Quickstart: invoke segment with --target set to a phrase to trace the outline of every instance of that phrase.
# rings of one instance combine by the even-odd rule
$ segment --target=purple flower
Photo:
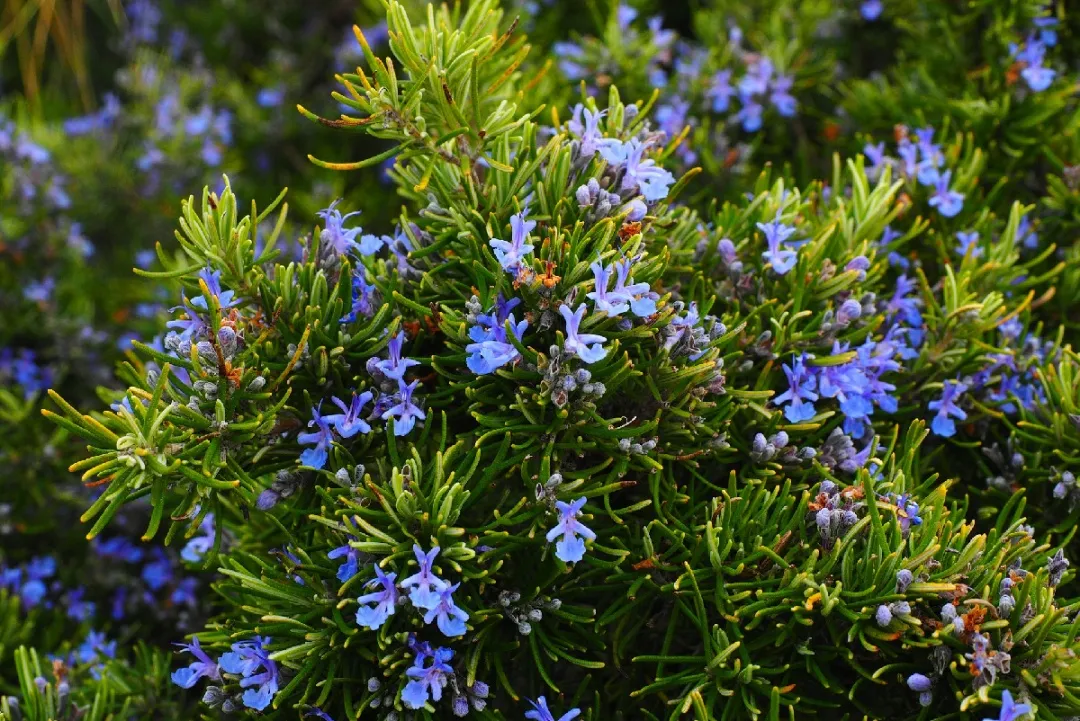
[[[665,199],[674,181],[674,176],[668,171],[656,164],[655,160],[642,158],[648,145],[635,138],[622,142],[617,139],[609,138],[602,141],[598,150],[610,166],[623,168],[623,178],[620,186],[623,191],[639,192],[648,203],[656,202]]]
[[[956,216],[962,209],[965,195],[949,188],[952,171],[947,170],[939,175],[934,193],[928,202],[931,207],[935,207],[944,216],[948,218]]]
[[[556,544],[556,557],[567,563],[576,563],[582,559],[586,550],[584,539],[595,540],[596,536],[594,532],[579,521],[581,510],[586,502],[586,498],[582,497],[568,504],[561,501],[556,501],[556,507],[559,513],[559,518],[556,526],[548,531],[546,538],[549,543],[561,538]]]
[[[219,660],[220,669],[228,673],[242,676],[240,686],[245,689],[242,696],[242,703],[248,708],[261,711],[267,707],[278,690],[279,675],[276,663],[270,659],[264,646],[270,643],[270,638],[255,637],[252,641],[237,642],[232,645],[232,651],[222,655]],[[256,673],[261,667],[262,673]]]
[[[189,652],[197,659],[188,666],[172,672],[171,681],[182,688],[191,689],[199,679],[204,677],[214,681],[221,681],[219,665],[202,650],[197,636],[193,636],[191,644],[177,644],[183,652]]]
[[[797,102],[795,98],[789,92],[793,86],[793,78],[786,75],[778,75],[772,83],[772,90],[770,96],[770,100],[776,108],[778,113],[784,117],[792,117],[796,114]]]
[[[860,13],[864,20],[871,22],[880,18],[883,10],[883,4],[882,0],[864,0],[861,4],[860,9]]]
[[[23,289],[23,295],[25,300],[42,304],[47,303],[51,300],[56,283],[55,279],[51,277],[47,277],[41,281],[31,281],[26,284]]]
[[[740,93],[740,99],[743,103],[743,107],[739,111],[734,117],[734,120],[741,123],[744,131],[752,133],[757,132],[762,126],[762,122],[763,106],[749,96]]]
[[[867,177],[872,181],[879,177],[885,165],[885,142],[880,142],[876,144],[867,143],[863,149],[863,153],[870,165],[865,169]]]
[[[333,423],[338,434],[343,438],[350,438],[361,432],[366,434],[371,430],[369,425],[360,417],[365,405],[372,400],[373,395],[369,390],[358,395],[353,393],[350,404],[346,406],[344,402],[334,396],[330,400],[341,409],[343,413],[323,416],[324,420],[329,423]],[[406,361],[406,363],[417,363],[414,361]]]
[[[447,685],[449,676],[453,674],[453,670],[448,663],[453,657],[453,651],[445,647],[440,647],[429,653],[424,650],[418,651],[413,666],[406,670],[406,675],[411,679],[402,691],[401,698],[406,707],[414,710],[422,708],[430,698],[435,701],[441,700],[443,688]],[[424,665],[428,659],[432,660],[430,666]]]
[[[599,143],[603,136],[599,129],[599,123],[602,117],[606,114],[606,110],[592,110],[579,103],[573,109],[572,118],[568,123],[568,127],[580,140],[580,153],[583,158],[592,158],[599,147]]]
[[[781,223],[779,210],[776,217],[768,223],[757,223],[757,228],[764,233],[768,246],[768,250],[762,253],[763,260],[770,264],[774,272],[778,275],[784,275],[794,267],[797,261],[797,251],[780,245],[796,232],[795,228]]]
[[[208,551],[212,548],[215,538],[214,513],[207,513],[201,522],[197,534],[188,540],[180,554],[183,560],[193,563],[200,562]]]
[[[377,577],[366,583],[364,587],[380,589],[360,596],[357,600],[360,605],[356,615],[357,625],[372,630],[378,630],[395,611],[395,607],[398,600],[398,592],[394,582],[396,578],[396,573],[385,574],[377,563],[372,565]]]
[[[520,299],[504,300],[501,294],[497,297],[495,313],[478,314],[476,324],[468,329],[469,337],[473,342],[466,346],[466,352],[471,354],[466,361],[468,368],[478,375],[490,373],[502,366],[515,361],[520,357],[520,353],[506,335],[505,324],[508,319],[515,335],[520,341],[529,324],[525,319],[519,323],[510,311],[520,303]]]
[[[890,608],[887,604],[879,605],[875,613],[875,620],[878,626],[885,628],[891,623],[893,616]]]
[[[713,112],[720,113],[727,111],[729,107],[731,98],[736,95],[736,91],[731,84],[732,71],[728,68],[717,72],[713,77],[710,85],[705,95],[712,103]]]
[[[348,229],[343,227],[346,220],[352,216],[359,215],[361,211],[354,211],[343,216],[336,207],[342,199],[337,199],[331,203],[328,208],[317,212],[317,215],[325,220],[325,225],[320,235],[320,240],[323,245],[332,248],[337,256],[344,255],[357,246],[356,238],[363,230],[359,227]]]
[[[932,684],[931,680],[925,675],[918,673],[913,673],[908,677],[906,682],[909,688],[913,691],[920,693],[931,690]]]
[[[534,701],[527,699],[534,709],[525,712],[525,718],[531,721],[556,721],[551,710],[549,709],[545,697],[543,695]],[[571,721],[579,716],[581,712],[580,709],[574,708],[562,715],[557,721]]]
[[[217,300],[219,307],[224,310],[239,305],[239,299],[235,298],[233,290],[223,290],[220,282],[221,270],[213,270],[209,267],[204,267],[198,274],[210,295]],[[208,301],[203,295],[191,299],[191,305],[204,312],[208,310]]]
[[[616,278],[615,286],[612,291],[612,295],[623,299],[629,303],[630,309],[637,317],[647,317],[656,313],[656,302],[657,294],[652,292],[647,283],[634,283],[630,277],[632,263],[630,259],[624,258],[615,264]]]
[[[536,226],[536,221],[527,221],[525,211],[511,216],[511,225],[512,237],[510,242],[496,238],[489,240],[489,244],[493,249],[496,257],[503,269],[515,275],[519,272],[525,256],[533,252],[534,245],[526,243],[529,234]]]
[[[792,365],[784,364],[783,369],[788,381],[789,386],[788,390],[773,399],[773,404],[779,406],[785,403],[789,404],[784,413],[785,417],[792,423],[800,423],[813,418],[816,412],[812,402],[818,400],[818,395],[815,391],[816,387],[816,378],[805,366],[805,361],[811,357],[804,353],[794,357]]]
[[[347,543],[343,545],[335,548],[328,552],[328,559],[334,560],[345,556],[345,561],[339,566],[336,576],[343,584],[358,573],[359,555],[359,551]]]
[[[407,385],[404,380],[398,379],[399,390],[397,394],[398,402],[385,411],[381,416],[383,420],[394,419],[394,436],[404,436],[411,432],[415,426],[417,419],[422,420],[426,418],[424,410],[412,402],[413,393],[420,382],[418,379]]]
[[[566,323],[566,332],[567,336],[563,346],[565,352],[576,354],[583,361],[588,364],[594,363],[604,358],[608,351],[601,346],[606,341],[605,337],[595,334],[579,334],[579,327],[586,311],[585,304],[579,305],[575,311],[571,311],[568,305],[564,303],[560,308],[560,312]]]
[[[402,580],[400,585],[404,589],[411,589],[409,594],[410,600],[415,607],[426,610],[436,607],[440,601],[440,592],[450,586],[447,582],[432,573],[432,565],[440,550],[439,546],[435,546],[426,554],[419,545],[414,544],[413,551],[419,566],[418,572]]]
[[[896,497],[895,501],[899,523],[903,537],[907,537],[910,531],[911,525],[922,525],[922,520],[919,514],[919,507],[918,503],[910,499],[910,494],[902,494]]]
[[[375,366],[388,378],[395,380],[402,380],[406,371],[413,366],[419,365],[419,362],[408,358],[402,358],[401,351],[404,341],[404,333],[398,332],[390,339],[388,347],[388,358],[377,362]]]
[[[1021,717],[1032,713],[1032,707],[1028,704],[1019,704],[1015,703],[1010,692],[1006,688],[1002,695],[1002,704],[998,719],[984,719],[984,721],[1016,721]]]
[[[464,635],[467,631],[465,624],[469,617],[468,613],[456,605],[452,595],[459,587],[460,583],[446,586],[438,592],[438,603],[425,611],[424,622],[429,624],[437,620],[437,625],[441,632],[448,637],[455,637]]]
[[[326,463],[329,449],[334,439],[333,431],[330,418],[322,416],[320,412],[320,406],[312,407],[312,418],[307,425],[317,429],[313,432],[306,432],[298,434],[297,439],[300,444],[314,444],[314,448],[304,450],[299,457],[301,465],[316,469],[322,469]]]
[[[960,381],[949,381],[945,382],[940,400],[931,401],[928,406],[929,410],[937,412],[931,426],[935,434],[944,437],[952,437],[956,431],[955,423],[951,417],[961,420],[967,419],[967,414],[955,404],[957,400],[968,388],[967,384]]]
[[[362,316],[368,318],[373,317],[375,310],[375,296],[376,286],[367,282],[364,269],[360,267],[355,270],[352,280],[350,307],[349,312],[341,318],[341,323],[349,323],[355,321],[357,317]]]
[[[969,251],[971,251],[972,258],[980,258],[983,254],[983,249],[977,245],[979,239],[979,235],[978,231],[973,230],[968,232],[960,231],[956,233],[956,238],[960,241],[960,245],[955,248],[955,252],[962,257],[966,257]]]

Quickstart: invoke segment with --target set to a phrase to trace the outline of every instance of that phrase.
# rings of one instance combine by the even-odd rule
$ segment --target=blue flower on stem
[[[320,412],[320,406],[312,407],[312,418],[307,425],[317,429],[312,432],[299,433],[297,437],[298,442],[305,445],[314,444],[314,448],[305,449],[300,456],[301,465],[316,469],[322,469],[325,465],[330,447],[334,439],[333,431],[330,418],[322,416]]]
[[[880,18],[883,10],[883,4],[882,0],[864,0],[861,4],[860,9],[860,13],[864,20],[871,22]]]
[[[867,143],[863,149],[863,154],[870,165],[864,169],[868,179],[875,180],[879,177],[886,163],[885,154],[885,142],[880,142],[876,144]]]
[[[762,259],[771,264],[773,271],[779,275],[784,275],[792,269],[797,261],[797,251],[780,245],[796,232],[795,228],[782,223],[780,219],[780,211],[770,223],[757,223],[757,227],[765,234],[768,250],[762,253]]]
[[[172,672],[171,681],[182,688],[191,689],[199,679],[204,677],[214,681],[221,681],[219,665],[202,650],[197,636],[193,636],[191,644],[175,644],[180,647],[181,651],[190,653],[197,659],[188,666]]]
[[[198,533],[188,540],[180,554],[183,560],[193,563],[200,562],[208,551],[212,548],[215,538],[214,513],[207,513],[199,525]]]
[[[279,675],[276,663],[270,659],[265,647],[270,643],[270,638],[255,637],[254,640],[234,643],[231,651],[222,655],[219,660],[220,669],[228,673],[241,676],[240,686],[245,689],[242,696],[244,706],[259,711],[265,710],[278,690]],[[256,673],[261,667],[262,673]]]
[[[794,357],[792,365],[784,364],[783,369],[788,381],[789,386],[788,390],[773,399],[773,404],[779,406],[785,403],[789,404],[784,413],[785,417],[792,423],[800,423],[812,418],[817,414],[812,402],[818,400],[818,395],[815,391],[817,382],[816,378],[805,366],[805,362],[810,356],[804,353]]]
[[[388,347],[388,358],[378,361],[375,365],[386,377],[395,380],[402,380],[407,369],[420,364],[419,362],[408,358],[402,358],[401,353],[405,337],[403,333],[398,332],[390,339]]]
[[[559,518],[556,526],[548,531],[545,538],[549,543],[559,539],[556,545],[556,557],[567,563],[575,563],[581,561],[586,551],[585,539],[595,540],[596,536],[594,532],[578,520],[581,514],[581,510],[587,501],[586,497],[582,497],[570,503],[556,501],[556,508],[559,514]]]
[[[517,298],[505,302],[500,293],[497,300],[495,314],[478,314],[476,324],[468,329],[469,336],[473,343],[467,344],[465,351],[470,354],[466,361],[468,368],[478,375],[490,373],[502,366],[515,361],[520,357],[520,353],[507,336],[505,324],[509,319],[514,334],[520,341],[529,323],[525,320],[517,322],[515,316],[509,312],[521,302]]]
[[[935,191],[928,202],[931,207],[935,207],[945,217],[950,218],[956,216],[962,209],[965,195],[949,188],[952,172],[951,170],[947,170],[940,174],[935,185]]]
[[[579,103],[573,109],[572,119],[568,122],[568,129],[579,137],[581,155],[585,158],[592,158],[598,149],[602,134],[599,129],[599,122],[606,113],[606,109],[594,111]]]
[[[380,589],[360,596],[357,600],[360,605],[356,615],[357,625],[372,630],[377,630],[385,623],[389,616],[394,614],[396,604],[398,600],[398,592],[394,582],[396,578],[396,573],[385,574],[378,564],[372,564],[376,577],[365,584],[366,588]]]
[[[359,215],[361,211],[354,211],[343,216],[336,207],[342,199],[337,199],[331,203],[328,208],[317,212],[317,215],[325,220],[325,225],[320,235],[320,241],[334,250],[336,255],[344,255],[357,246],[356,237],[362,232],[362,228],[358,227],[349,229],[343,227],[346,220],[352,216]]]
[[[956,237],[961,243],[955,248],[955,252],[962,257],[966,257],[970,250],[972,258],[978,258],[982,256],[984,252],[982,248],[977,245],[979,238],[979,231],[972,230],[967,232],[962,231],[956,232]]]
[[[426,418],[425,411],[412,402],[413,392],[421,381],[415,380],[410,385],[399,379],[399,390],[397,396],[398,402],[387,410],[381,416],[384,421],[394,417],[394,436],[404,436],[411,432],[415,426],[417,419],[422,420]]]
[[[624,258],[615,264],[616,282],[611,294],[624,299],[629,305],[632,312],[639,317],[647,317],[656,313],[656,302],[657,294],[651,291],[648,283],[634,283],[630,277],[632,263],[630,259]]]
[[[356,269],[352,278],[350,309],[341,319],[342,324],[352,322],[361,316],[368,318],[372,317],[375,311],[375,301],[374,294],[377,289],[375,285],[367,282],[364,269],[361,267]]]
[[[455,604],[452,594],[458,589],[460,583],[447,586],[438,592],[438,603],[426,611],[423,622],[429,624],[436,620],[438,627],[443,634],[449,637],[463,636],[467,631],[465,623],[469,619],[469,614]]]
[[[533,252],[534,245],[526,243],[529,234],[536,226],[536,221],[526,221],[526,211],[511,216],[511,241],[496,239],[489,240],[489,245],[493,248],[495,256],[504,270],[516,275],[520,269],[525,256]]]
[[[359,433],[367,433],[371,430],[369,425],[360,416],[366,404],[372,400],[373,395],[369,390],[359,394],[353,393],[350,404],[346,406],[344,402],[334,396],[330,400],[341,409],[343,413],[323,416],[324,420],[333,424],[338,434],[343,438],[350,438]]]
[[[789,93],[793,85],[793,78],[786,75],[778,75],[773,82],[770,96],[770,100],[776,108],[778,113],[784,117],[795,117],[797,106],[797,100]]]
[[[656,164],[655,160],[643,157],[648,145],[634,138],[624,142],[614,139],[607,139],[600,145],[600,151],[605,160],[614,167],[620,167],[624,170],[620,188],[625,191],[637,191],[650,203],[662,200],[667,196],[670,187],[674,182],[674,177],[670,172]]]
[[[946,381],[943,388],[942,396],[939,400],[931,401],[928,406],[929,410],[937,412],[931,426],[935,434],[944,437],[952,437],[956,431],[955,423],[953,417],[960,420],[965,420],[967,416],[966,412],[959,408],[956,404],[957,399],[969,389],[966,383],[959,381]]]
[[[903,537],[907,537],[910,531],[910,527],[913,525],[917,526],[922,524],[922,520],[919,514],[920,509],[918,503],[910,499],[910,494],[901,494],[895,498],[896,512]]]
[[[402,580],[400,585],[404,589],[411,589],[409,595],[411,601],[415,607],[426,610],[436,607],[440,601],[440,593],[449,586],[448,582],[435,575],[432,571],[432,565],[440,550],[439,546],[434,546],[431,550],[425,553],[419,545],[414,544],[413,549],[419,568],[418,572]]]
[[[1019,704],[1015,703],[1010,692],[1006,688],[1002,695],[1002,705],[997,719],[984,719],[984,721],[1016,721],[1022,717],[1032,713],[1032,707],[1028,704]]]
[[[239,301],[232,290],[223,290],[220,281],[221,271],[206,267],[201,270],[198,275],[205,287],[205,291],[217,300],[219,307],[224,310],[238,305]],[[191,299],[191,305],[202,311],[208,310],[208,301],[203,295]]]
[[[713,77],[710,85],[706,92],[706,98],[712,101],[712,110],[717,113],[722,113],[728,110],[731,98],[736,95],[736,91],[731,84],[732,71],[728,68],[717,72]]]
[[[531,721],[556,721],[552,712],[548,707],[545,696],[542,696],[534,701],[527,698],[533,709],[525,713],[525,718]],[[581,712],[580,709],[574,708],[562,715],[557,721],[571,721],[579,716]]]
[[[567,336],[563,346],[565,352],[576,354],[584,363],[591,364],[603,359],[607,354],[607,350],[601,346],[607,339],[601,335],[586,333],[581,335],[579,328],[586,311],[585,304],[579,305],[575,311],[571,311],[568,305],[564,303],[560,308],[560,312],[566,323],[566,330]]]
[[[341,563],[336,574],[338,580],[344,583],[354,576],[358,571],[359,558],[360,552],[356,549],[347,543],[328,551],[328,557],[331,561],[345,556],[345,561]]]
[[[401,698],[406,707],[415,710],[423,708],[429,699],[436,701],[441,700],[443,688],[447,685],[449,676],[453,675],[453,670],[448,663],[453,657],[453,650],[441,646],[430,653],[425,647],[418,650],[413,666],[406,670],[406,676],[411,679],[402,691]],[[425,665],[430,658],[431,666]]]

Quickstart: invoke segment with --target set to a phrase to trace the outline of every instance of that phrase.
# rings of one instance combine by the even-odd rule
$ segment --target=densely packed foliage
[[[342,44],[305,54],[305,38],[335,21],[291,7],[223,18],[219,30],[178,6],[130,3],[114,97],[55,128],[12,110],[0,126],[4,308],[0,453],[10,468],[0,575],[0,717],[34,720],[251,716],[336,719],[774,719],[810,715],[1060,719],[1080,716],[1080,617],[1074,570],[1080,440],[1074,301],[1080,293],[1074,37],[1065,5],[1018,0],[957,6],[913,1],[727,3],[661,16],[646,4],[590,5],[591,18],[558,1],[422,6],[387,0]],[[176,232],[163,231],[162,207],[181,212]],[[280,47],[268,54],[258,35],[270,32]],[[338,87],[320,98],[332,70]]]

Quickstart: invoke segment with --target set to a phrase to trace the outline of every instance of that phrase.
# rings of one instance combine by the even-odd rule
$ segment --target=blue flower
[[[940,177],[938,169],[944,162],[944,157],[941,151],[940,145],[932,142],[934,134],[934,128],[928,127],[915,130],[921,159],[917,167],[917,177],[920,184],[928,186],[934,185]]]
[[[794,267],[797,261],[797,251],[786,247],[781,247],[781,243],[785,242],[788,238],[796,232],[795,228],[780,222],[780,212],[778,211],[776,217],[768,223],[757,223],[757,228],[765,234],[768,250],[762,253],[763,260],[771,264],[773,271],[779,275],[784,275]]]
[[[470,354],[466,362],[469,369],[479,375],[490,373],[502,366],[515,361],[520,357],[520,353],[507,336],[504,323],[509,319],[515,336],[520,340],[529,323],[525,320],[520,322],[509,312],[521,302],[516,297],[506,302],[500,293],[496,301],[495,313],[478,314],[476,325],[470,327],[468,333],[473,343],[466,345],[466,352]]]
[[[587,293],[587,297],[593,300],[596,310],[607,313],[610,317],[616,317],[629,310],[629,303],[620,296],[608,293],[608,284],[612,277],[612,268],[603,264],[602,260],[598,258],[590,266],[594,274],[594,290]]]
[[[27,282],[23,289],[23,295],[25,300],[41,304],[48,303],[51,299],[56,283],[55,279],[51,277],[47,277],[41,281],[31,281]]]
[[[565,352],[576,354],[584,363],[591,364],[603,359],[607,354],[607,350],[601,346],[608,339],[596,334],[579,334],[579,326],[584,317],[586,309],[584,304],[578,306],[576,311],[571,311],[568,305],[564,303],[560,308],[560,312],[566,323],[566,332],[567,336],[563,346]]]
[[[616,282],[612,292],[613,296],[624,299],[629,305],[632,312],[639,317],[647,317],[656,313],[656,302],[657,294],[651,291],[648,283],[634,283],[629,276],[632,263],[630,259],[624,258],[615,263]]]
[[[978,258],[982,256],[984,252],[982,248],[977,245],[979,238],[979,231],[972,230],[967,232],[962,231],[956,232],[956,238],[960,241],[960,245],[955,248],[955,252],[962,257],[966,257],[970,250],[972,258]]]
[[[351,323],[361,316],[368,318],[373,317],[375,310],[375,297],[376,286],[367,282],[364,268],[360,267],[355,270],[352,280],[350,310],[341,319],[341,323]]]
[[[232,290],[223,290],[220,283],[221,271],[207,267],[200,270],[198,275],[205,285],[208,293],[218,301],[219,307],[224,310],[238,305],[239,301]],[[191,305],[205,312],[208,308],[207,299],[201,295],[191,300]]]
[[[388,378],[401,381],[408,368],[419,365],[419,362],[408,358],[402,358],[401,353],[405,337],[403,333],[397,332],[390,340],[388,346],[388,358],[379,361],[374,365]]]
[[[568,129],[579,137],[581,157],[592,158],[599,147],[599,143],[603,136],[599,129],[599,122],[606,113],[606,110],[592,110],[579,103],[573,109],[571,118],[568,122]]]
[[[222,655],[219,660],[220,669],[228,673],[241,676],[240,686],[245,689],[242,696],[242,701],[245,707],[260,711],[267,707],[278,690],[279,675],[276,663],[270,659],[265,647],[270,643],[270,638],[256,637],[250,641],[237,642],[232,645],[232,651]],[[256,673],[261,667],[262,673]]]
[[[952,171],[948,170],[941,173],[936,183],[935,191],[928,202],[931,207],[935,207],[945,217],[950,218],[956,216],[962,209],[965,195],[949,188]]]
[[[719,113],[727,111],[729,107],[731,98],[736,95],[736,91],[731,84],[732,71],[728,68],[717,72],[712,78],[708,89],[706,90],[705,97],[712,101],[712,108],[714,112]]]
[[[183,560],[193,563],[199,562],[212,547],[215,540],[215,534],[214,513],[207,513],[201,522],[197,534],[187,541],[180,555]]]
[[[1025,215],[1020,219],[1015,237],[1016,241],[1020,242],[1025,248],[1032,249],[1038,247],[1038,234],[1033,228],[1029,216]]]
[[[1002,695],[1002,704],[998,719],[984,719],[984,721],[1015,721],[1024,716],[1032,713],[1032,707],[1028,704],[1019,704],[1015,703],[1010,692],[1006,688]]]
[[[402,691],[401,698],[406,707],[414,710],[423,708],[429,699],[441,701],[443,688],[447,685],[449,676],[453,674],[453,670],[448,663],[453,657],[453,651],[445,647],[440,647],[429,653],[424,649],[418,651],[413,666],[406,670],[406,675],[411,679]],[[430,666],[425,665],[428,659],[432,660]]]
[[[68,593],[65,602],[68,617],[80,622],[88,620],[94,615],[96,608],[96,604],[91,601],[87,601],[82,598],[85,596],[86,591],[85,587],[79,586]]]
[[[219,665],[202,650],[197,636],[193,636],[191,644],[175,644],[180,647],[181,652],[189,652],[197,659],[188,666],[172,672],[171,681],[182,688],[191,689],[199,679],[204,677],[214,681],[221,681]]]
[[[197,600],[195,593],[198,583],[197,579],[192,577],[186,577],[175,585],[169,597],[171,603],[175,606],[187,605],[192,608],[195,607]]]
[[[397,396],[398,402],[385,411],[381,416],[384,421],[394,417],[394,436],[404,436],[412,431],[418,419],[422,420],[426,418],[424,410],[412,402],[413,392],[421,381],[415,380],[410,385],[399,379],[398,381],[399,389]]]
[[[871,180],[876,180],[880,175],[886,163],[885,156],[885,142],[880,142],[876,144],[867,143],[863,149],[863,154],[870,163],[869,167],[865,167],[866,176]]]
[[[922,520],[919,514],[920,509],[918,503],[910,499],[910,494],[902,494],[895,497],[895,501],[897,516],[903,537],[907,537],[912,525],[922,525]]]
[[[797,105],[797,101],[789,92],[793,86],[793,78],[786,75],[778,75],[772,83],[772,90],[770,96],[770,100],[776,108],[778,113],[784,117],[793,117],[796,113]]]
[[[364,584],[368,588],[377,588],[378,590],[359,596],[357,601],[360,605],[356,615],[357,625],[372,630],[377,630],[383,625],[390,615],[394,614],[396,604],[398,600],[398,592],[394,582],[396,578],[396,573],[385,574],[378,564],[372,564],[377,577]]]
[[[880,18],[883,10],[883,4],[882,0],[863,0],[860,6],[860,13],[864,20],[871,22]]]
[[[155,548],[154,560],[144,566],[141,577],[150,589],[156,591],[160,589],[173,580],[173,566],[170,559],[161,548]]]
[[[314,444],[314,448],[305,449],[300,456],[301,465],[316,469],[322,469],[327,461],[329,448],[334,439],[333,431],[330,419],[321,415],[320,406],[312,407],[312,418],[307,425],[317,429],[313,432],[304,432],[297,435],[298,442],[305,445]]]
[[[789,386],[788,390],[773,399],[773,404],[779,406],[785,403],[789,404],[784,413],[785,417],[792,423],[799,423],[812,418],[817,414],[812,402],[818,400],[818,395],[815,391],[816,387],[816,378],[805,366],[805,362],[810,356],[804,353],[794,357],[792,365],[784,364],[783,369],[788,381]]]
[[[344,402],[334,396],[330,400],[341,409],[344,413],[328,415],[323,417],[326,422],[333,423],[338,434],[343,438],[350,438],[359,433],[367,433],[371,430],[369,425],[360,416],[365,405],[372,400],[373,396],[372,392],[366,391],[360,394],[353,393],[350,404],[346,406]]]
[[[359,555],[359,551],[347,543],[343,545],[335,548],[328,552],[328,559],[334,560],[345,556],[345,561],[339,566],[336,576],[343,584],[358,573]]]
[[[967,384],[960,381],[946,381],[943,388],[942,396],[939,400],[931,401],[928,406],[929,410],[937,412],[931,426],[935,434],[944,437],[952,437],[956,431],[955,423],[953,417],[960,420],[967,419],[967,414],[956,405],[956,401],[968,388]]]
[[[426,554],[419,545],[414,544],[413,551],[419,566],[418,572],[402,580],[400,585],[404,589],[411,589],[409,595],[411,601],[415,607],[426,610],[432,609],[440,603],[440,592],[450,586],[447,582],[435,575],[432,571],[432,565],[440,550],[439,546],[435,546]]]
[[[609,164],[623,169],[623,178],[620,186],[623,191],[638,191],[648,203],[656,202],[665,199],[675,178],[670,172],[656,164],[655,160],[642,158],[648,145],[635,138],[624,142],[614,139],[605,139],[600,146],[600,152]]]
[[[757,132],[762,126],[762,117],[764,109],[762,105],[747,95],[740,93],[740,99],[744,105],[735,116],[734,120],[741,123],[744,131],[752,133]]]
[[[348,229],[343,227],[346,220],[352,216],[359,215],[361,211],[354,211],[343,216],[336,207],[341,200],[337,199],[331,203],[328,208],[317,212],[317,215],[325,220],[325,226],[321,232],[320,237],[321,243],[333,249],[336,255],[343,255],[357,247],[356,237],[363,232],[360,227]]]
[[[429,624],[437,620],[437,626],[443,634],[449,637],[463,636],[467,631],[465,623],[469,619],[469,614],[455,604],[452,594],[458,589],[460,583],[446,586],[438,592],[438,603],[425,611],[424,622]]]
[[[527,698],[533,709],[525,713],[525,718],[531,721],[556,721],[552,713],[547,704],[545,696],[542,696],[534,701]],[[571,721],[579,716],[581,712],[580,709],[574,708],[562,715],[557,721]]]
[[[560,538],[556,544],[556,557],[567,563],[575,563],[581,561],[586,551],[585,539],[595,540],[596,536],[594,532],[578,520],[581,514],[581,510],[586,502],[586,498],[582,497],[570,503],[556,501],[556,508],[559,514],[559,518],[556,526],[548,531],[545,539],[550,543]]]
[[[526,242],[529,234],[536,226],[536,221],[527,221],[525,211],[511,216],[511,241],[496,239],[489,240],[489,245],[493,248],[496,258],[503,269],[515,275],[520,271],[525,255],[532,253],[534,246]]]

